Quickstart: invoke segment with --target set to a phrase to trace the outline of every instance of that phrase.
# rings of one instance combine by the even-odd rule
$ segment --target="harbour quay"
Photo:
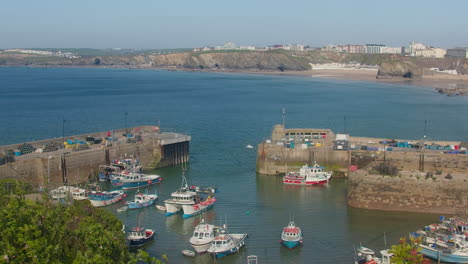
[[[112,130],[23,143],[0,146],[0,179],[16,179],[30,183],[36,188],[53,188],[57,186],[78,184],[86,182],[97,181],[97,176],[100,166],[109,165],[115,160],[128,159],[138,160],[144,171],[162,167],[166,167],[184,163],[189,161],[189,144],[192,136],[186,134],[174,132],[162,132],[158,126],[141,126],[136,127]]]
[[[271,175],[279,175],[298,170],[302,165],[318,163],[328,171],[333,171],[333,179],[341,176],[347,178],[348,193],[347,202],[351,207],[380,210],[455,214],[468,209],[468,155],[466,142],[452,141],[428,141],[425,136],[418,140],[411,140],[359,137],[353,137],[348,134],[335,134],[331,129],[324,129],[286,128],[282,125],[275,125],[271,137],[258,144],[257,157],[257,173]]]
[[[257,172],[261,174],[270,175],[282,174],[306,164],[310,165],[317,162],[338,174],[345,176],[361,168],[366,168],[374,162],[382,161],[395,162],[400,170],[412,170],[454,173],[465,172],[465,165],[468,169],[468,158],[467,151],[468,143],[457,141],[429,141],[424,138],[417,140],[408,140],[381,138],[355,137],[346,134],[335,133],[330,129],[306,128],[286,128],[282,125],[275,125],[270,138],[262,141],[257,147]]]

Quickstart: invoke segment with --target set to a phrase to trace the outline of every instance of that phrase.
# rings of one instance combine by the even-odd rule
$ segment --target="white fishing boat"
[[[225,226],[221,230],[220,228],[219,234],[215,238],[211,245],[207,250],[207,252],[213,255],[217,258],[221,258],[227,255],[235,253],[239,251],[241,247],[245,245],[245,239],[247,238],[247,234],[229,234]]]
[[[214,196],[209,196],[205,199],[203,199],[198,192],[188,187],[187,181],[183,173],[181,188],[171,194],[171,198],[166,200],[165,201],[166,212],[166,216],[170,216],[175,214],[181,210],[183,210],[183,218],[187,218],[195,215],[203,211],[213,207],[216,200]]]
[[[50,191],[49,194],[52,199],[63,199],[67,197],[70,194],[71,190],[75,187],[71,186],[61,186],[57,188]]]
[[[205,253],[210,246],[214,239],[217,235],[219,230],[219,228],[213,225],[209,224],[206,223],[204,218],[202,218],[201,222],[196,226],[192,236],[189,240],[190,243],[196,253],[200,254]]]
[[[394,255],[391,253],[389,253],[389,250],[381,250],[380,252],[381,256],[380,258],[376,256],[374,251],[366,247],[361,246],[356,249],[355,264],[390,264],[391,262],[391,257]]]
[[[324,167],[320,166],[316,163],[312,166],[305,165],[300,168],[299,172],[288,172],[286,176],[283,177],[283,183],[285,184],[304,185],[308,185],[323,184],[328,182],[332,176],[332,172],[327,172]]]
[[[137,173],[131,173],[127,174],[121,173],[116,179],[112,180],[113,185],[117,187],[121,187],[124,190],[132,189],[147,186],[158,183],[163,179],[158,175],[149,175]]]
[[[88,199],[88,196],[89,192],[85,189],[80,188],[76,187],[75,187],[70,190],[71,194],[74,200],[84,200]]]
[[[95,191],[91,192],[88,198],[93,206],[98,207],[100,207],[110,205],[118,202],[124,198],[126,196],[123,191],[119,190],[109,192],[103,191]]]
[[[131,209],[135,209],[142,208],[150,206],[154,204],[158,197],[157,193],[151,194],[148,193],[148,190],[145,190],[145,193],[136,192],[135,196],[134,201],[132,201],[128,202],[128,208]]]

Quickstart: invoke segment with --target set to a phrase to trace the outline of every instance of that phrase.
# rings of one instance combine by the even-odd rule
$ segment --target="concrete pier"
[[[109,165],[111,161],[126,158],[134,158],[139,160],[144,170],[148,170],[180,164],[190,161],[189,148],[190,136],[173,132],[160,132],[158,127],[147,126],[86,134],[32,142],[27,142],[36,148],[41,148],[47,144],[62,145],[64,140],[80,140],[84,141],[86,137],[105,139],[110,133],[112,140],[98,144],[90,144],[84,149],[76,147],[64,148],[49,152],[35,152],[14,157],[16,161],[0,165],[0,179],[11,178],[22,180],[30,183],[37,187],[47,187],[51,188],[65,184],[71,185],[96,180],[100,165]],[[18,149],[21,144],[0,146],[0,154],[10,150]],[[131,139],[123,135],[128,133],[132,134]]]

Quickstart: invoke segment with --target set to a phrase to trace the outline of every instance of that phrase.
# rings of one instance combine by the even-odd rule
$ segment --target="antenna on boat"
[[[387,246],[386,233],[384,231],[383,235],[384,233],[384,242],[386,248]]]

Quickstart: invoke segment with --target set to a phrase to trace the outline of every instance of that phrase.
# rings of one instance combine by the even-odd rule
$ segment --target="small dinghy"
[[[251,145],[249,144],[245,146],[247,147],[245,148],[251,149],[255,148]]]
[[[156,205],[156,207],[157,209],[162,211],[166,211],[166,207],[161,205]]]
[[[196,252],[195,252],[191,250],[185,249],[181,251],[184,256],[193,257],[197,256],[196,255]]]
[[[119,213],[127,211],[128,207],[126,206],[122,207],[121,207],[117,209],[118,214]]]

